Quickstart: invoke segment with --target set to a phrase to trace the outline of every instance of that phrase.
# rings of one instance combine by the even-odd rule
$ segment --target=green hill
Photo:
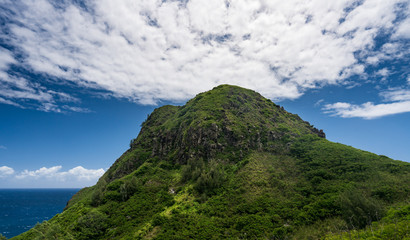
[[[210,91],[199,94],[182,106],[164,106],[155,110],[142,125],[140,133],[130,144],[130,149],[123,154],[100,179],[95,186],[83,189],[70,200],[64,212],[12,239],[345,239],[409,239],[410,211],[409,197],[410,179],[409,174],[410,164],[398,161],[326,140],[323,131],[316,129],[297,115],[290,113],[254,91],[233,86],[222,85]]]

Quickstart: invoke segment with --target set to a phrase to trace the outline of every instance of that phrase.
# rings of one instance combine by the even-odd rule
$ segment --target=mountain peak
[[[255,91],[237,86],[224,84],[216,87],[209,91],[201,93],[186,103],[187,107],[188,106],[195,103],[202,102],[206,102],[205,106],[206,105],[217,107],[223,107],[224,109],[228,109],[231,107],[239,107],[239,105],[256,101],[262,102],[267,100],[261,95]],[[204,107],[202,103],[199,107]]]
[[[283,153],[289,151],[289,147],[295,139],[307,135],[325,137],[323,131],[315,128],[297,115],[290,113],[255,91],[231,85],[221,85],[209,91],[201,93],[189,101],[183,106],[174,106],[168,105],[155,109],[143,124],[139,136],[131,144],[131,148],[146,152],[151,158],[155,156],[173,163],[184,164],[191,159],[202,159],[206,160],[224,158],[229,155],[229,159],[234,162],[242,158],[251,151],[266,151],[274,153]],[[107,174],[110,180],[126,175],[132,171],[131,166],[135,166],[135,159],[131,159],[126,162],[121,162],[118,167],[115,163]]]

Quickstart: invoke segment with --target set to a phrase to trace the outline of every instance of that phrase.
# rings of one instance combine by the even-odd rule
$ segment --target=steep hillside
[[[176,164],[186,164],[189,159],[223,159],[233,163],[239,161],[251,150],[266,151],[280,153],[288,151],[289,143],[294,139],[306,134],[312,134],[324,137],[324,133],[314,128],[307,122],[301,120],[299,116],[289,113],[277,105],[253,91],[227,85],[223,85],[208,92],[201,93],[181,107],[167,105],[154,110],[143,125],[139,137],[131,142],[131,149],[113,165],[103,178],[107,182],[126,175],[133,171],[149,157],[156,157],[169,163]]]
[[[70,200],[64,212],[13,239],[291,239],[348,238],[355,234],[360,237],[369,236],[387,239],[400,239],[409,238],[409,212],[410,164],[393,160],[341,144],[327,141],[323,132],[253,91],[229,85],[222,85],[207,92],[199,94],[183,106],[164,106],[155,110],[143,124],[140,134],[130,142],[130,149],[123,154],[100,179],[95,186],[83,189]]]

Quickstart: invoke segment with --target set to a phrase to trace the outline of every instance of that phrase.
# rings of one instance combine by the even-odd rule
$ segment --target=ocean
[[[62,212],[68,201],[79,189],[0,189],[0,233],[6,237],[9,238],[13,237],[28,230],[37,224],[50,219],[57,214]]]

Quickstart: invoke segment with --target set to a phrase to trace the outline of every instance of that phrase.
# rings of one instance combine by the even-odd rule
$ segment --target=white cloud
[[[389,74],[389,70],[386,68],[381,68],[383,69],[379,69],[376,73],[376,74],[381,76],[383,77],[387,77]]]
[[[81,166],[78,166],[67,171],[61,171],[62,166],[54,166],[49,168],[45,167],[33,171],[25,170],[15,176],[18,179],[39,179],[43,178],[55,181],[65,182],[74,180],[75,181],[84,181],[82,180],[91,181],[95,181],[104,174],[105,171],[102,168],[98,169],[86,169]]]
[[[331,104],[326,104],[323,109],[327,113],[345,118],[350,118],[357,117],[367,119],[372,119],[380,117],[402,113],[410,112],[410,90],[403,88],[396,88],[381,92],[380,95],[385,103],[380,104],[376,104],[369,102],[359,105],[342,102],[339,102]]]
[[[12,53],[8,50],[0,47],[0,102],[3,103],[18,106],[20,105],[9,99],[30,99],[41,101],[48,101],[51,99],[51,95],[46,93],[42,91],[37,91],[32,87],[35,85],[23,78],[9,75],[6,71],[11,64],[16,64],[17,60],[13,57]],[[8,99],[3,99],[7,97]]]
[[[56,175],[62,167],[63,166],[56,166],[49,168],[43,167],[37,170],[32,171],[26,170],[25,170],[16,176],[17,179],[32,178],[37,179],[41,177],[51,178],[56,176]]]
[[[0,98],[0,103],[6,104],[22,108],[24,108],[24,107],[17,103],[10,100],[5,99],[1,97]]]
[[[377,64],[380,60],[380,56],[381,58],[380,54],[379,56],[371,56],[367,57],[366,62],[369,64],[373,65]]]
[[[247,0],[225,1],[211,0],[171,1],[150,0],[146,1],[134,1],[128,0],[116,1],[104,0],[86,2],[88,11],[69,2],[60,5],[43,0],[28,0],[24,1],[5,1],[5,5],[14,11],[14,15],[6,16],[20,24],[8,24],[11,34],[7,35],[9,42],[24,53],[18,64],[37,73],[44,73],[66,83],[70,82],[83,87],[111,92],[114,97],[124,98],[144,104],[154,104],[160,100],[182,101],[222,83],[234,84],[257,90],[267,97],[275,99],[285,98],[294,99],[302,95],[307,89],[318,88],[328,84],[343,84],[350,76],[364,73],[365,66],[358,60],[367,59],[367,64],[375,64],[388,55],[384,49],[381,53],[372,51],[378,32],[385,30],[396,31],[396,38],[404,37],[401,28],[406,28],[408,19],[402,20],[397,30],[394,23],[397,17],[397,3],[407,3],[403,0],[381,1],[370,0],[360,1],[346,0],[330,1],[324,0],[302,1],[251,1]],[[21,105],[20,99],[31,99],[42,103],[40,109],[46,111],[56,111],[63,110],[55,100],[64,93],[56,94],[11,75],[3,69],[17,62],[9,53],[5,53],[0,63],[3,68],[0,84],[11,83],[6,79],[16,79],[22,83],[14,92],[15,84],[0,92],[0,97]],[[390,43],[394,46],[400,48],[400,43]]]
[[[387,91],[383,92],[380,94],[384,99],[386,101],[410,101],[410,90],[408,89],[394,89]]]
[[[102,168],[94,170],[92,169],[86,169],[81,166],[78,166],[74,168],[65,173],[62,173],[62,175],[69,176],[73,176],[79,180],[79,181],[84,180],[90,181],[91,180],[95,181],[95,180],[100,178],[104,173],[105,172]]]
[[[57,103],[58,102],[72,102],[77,103],[81,100],[63,92],[57,92],[52,90],[48,90],[44,87],[37,83],[30,82],[30,81],[22,77],[14,76],[1,71],[0,68],[0,103],[7,104],[22,108],[26,108],[22,105],[28,101],[35,101],[40,103],[37,109],[48,112],[50,111],[59,112],[63,111]],[[72,110],[67,108],[65,109]]]
[[[8,148],[6,146],[2,145],[0,145],[0,149],[2,149],[6,150]]]
[[[356,105],[348,103],[342,102],[338,102],[333,104],[329,104],[325,105],[323,109],[326,113],[330,113],[334,116],[339,116],[345,118],[353,118],[355,117],[367,119],[372,119],[381,117],[391,115],[408,112],[410,112],[410,101],[401,101],[397,102],[381,104],[376,104],[369,102],[360,105]]]
[[[0,71],[3,70],[8,69],[9,65],[12,64],[17,63],[17,62],[12,55],[12,53],[8,50],[4,48],[0,47]]]
[[[26,170],[19,172],[17,172],[12,168],[3,165],[0,169],[0,177],[2,180],[0,183],[0,187],[43,187],[41,188],[50,187],[82,187],[94,185],[97,181],[105,172],[102,168],[98,169],[87,169],[81,166],[75,167],[66,171],[62,171],[62,166],[42,167],[36,170]]]
[[[396,30],[394,37],[397,38],[402,38],[409,39],[410,37],[410,18],[407,18],[399,24]]]
[[[380,79],[380,83],[386,83],[388,82],[387,77],[389,76],[390,72],[387,68],[382,68],[375,72],[376,76],[382,77]]]
[[[86,108],[76,107],[74,107],[65,105],[61,107],[64,109],[66,109],[73,112],[87,113],[92,112],[92,111]]]
[[[2,166],[1,168],[0,166],[0,178],[3,178],[8,176],[14,174],[14,169],[6,166]]]
[[[321,99],[317,101],[314,105],[316,107],[320,106],[324,101],[324,99]]]
[[[407,46],[396,42],[390,43],[392,42],[388,42],[384,44],[383,44],[379,51],[371,52],[369,52],[369,53],[365,60],[368,64],[372,65],[376,65],[384,61],[388,61],[400,59],[405,59],[407,55],[408,56],[410,52]]]

